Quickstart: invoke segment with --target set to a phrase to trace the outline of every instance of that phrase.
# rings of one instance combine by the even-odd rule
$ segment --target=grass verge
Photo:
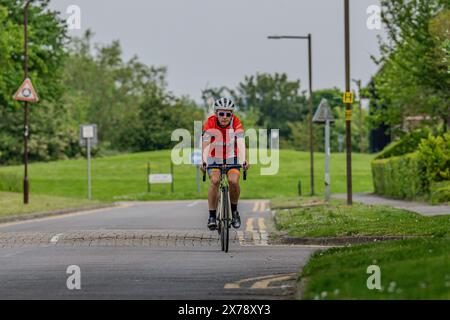
[[[19,216],[28,214],[49,212],[61,210],[76,209],[94,207],[101,205],[102,203],[98,201],[80,200],[82,199],[50,196],[44,195],[38,195],[30,194],[30,202],[27,206],[23,204],[23,195],[20,193],[0,192],[0,219],[13,216]]]
[[[439,237],[450,236],[450,215],[428,217],[407,211],[386,206],[374,205],[367,205],[356,203],[352,206],[347,206],[344,200],[331,200],[328,204],[316,198],[310,198],[292,199],[276,199],[272,201],[272,209],[276,209],[276,228],[292,237],[309,237],[388,236],[435,236]]]
[[[415,213],[386,206],[357,204],[348,207],[343,200],[332,200],[328,204],[317,198],[278,198],[272,200],[272,209],[276,210],[276,228],[292,237],[332,237],[336,238],[372,236],[421,236],[416,238],[392,241],[377,242],[339,247],[317,252],[313,255],[299,276],[301,298],[308,299],[450,299],[450,215],[444,216],[426,217]],[[368,273],[368,268],[371,264],[380,267],[381,289],[368,289],[367,282],[372,273]]]
[[[305,284],[302,295],[302,299],[387,299],[391,300],[400,299],[450,299],[450,238],[426,238],[402,240],[352,246],[344,248],[335,248],[315,253],[301,273],[300,281]],[[369,290],[367,286],[368,278],[372,275],[366,272],[369,265],[376,265],[380,267],[381,290],[374,289]]]

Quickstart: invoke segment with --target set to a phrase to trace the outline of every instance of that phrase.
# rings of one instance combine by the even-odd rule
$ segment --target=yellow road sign
[[[347,104],[349,104],[353,103],[354,99],[354,96],[353,92],[345,92],[343,98],[343,102]]]
[[[346,109],[345,114],[346,121],[351,121],[352,119],[352,110],[347,110]]]

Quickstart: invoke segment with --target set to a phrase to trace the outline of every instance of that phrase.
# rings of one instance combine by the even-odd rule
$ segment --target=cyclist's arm
[[[211,143],[212,142],[203,140],[202,143],[202,163],[207,163],[208,156],[210,152]]]
[[[238,163],[240,164],[244,164],[244,162],[247,162],[248,164],[246,152],[245,138],[243,134],[237,137],[238,158]]]

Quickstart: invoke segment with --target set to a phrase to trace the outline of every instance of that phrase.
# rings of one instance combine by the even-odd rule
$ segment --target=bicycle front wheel
[[[229,248],[229,220],[227,219],[225,219],[223,223],[223,228],[222,232],[223,240],[223,250],[224,252],[228,252]]]
[[[221,241],[222,251],[227,252],[228,252],[229,246],[229,222],[230,224],[229,215],[229,210],[230,212],[229,203],[229,195],[228,193],[229,191],[227,187],[223,190],[222,208],[223,220],[221,224]]]

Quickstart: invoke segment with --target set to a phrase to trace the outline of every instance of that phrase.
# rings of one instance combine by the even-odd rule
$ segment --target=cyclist
[[[235,107],[234,103],[230,99],[222,98],[214,102],[214,110],[215,114],[209,117],[206,122],[203,129],[202,148],[202,161],[203,159],[202,171],[205,172],[208,165],[215,164],[242,165],[243,170],[247,170],[249,166],[246,160],[245,139],[243,126],[238,117],[234,115]],[[216,210],[218,202],[218,192],[220,181],[220,169],[209,169],[208,172],[211,182],[208,192],[209,217],[207,226],[211,230],[217,229],[216,214]],[[230,191],[230,198],[232,214],[232,218],[231,225],[235,228],[239,228],[241,224],[240,216],[237,209],[240,192],[239,180],[240,176],[240,167],[235,168],[230,168],[227,173]]]

